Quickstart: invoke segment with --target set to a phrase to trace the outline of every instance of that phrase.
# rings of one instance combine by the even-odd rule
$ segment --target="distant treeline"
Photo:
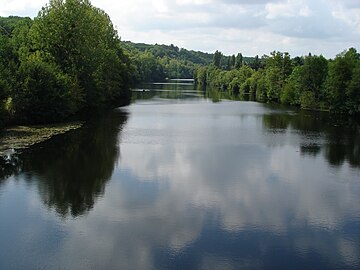
[[[160,44],[151,45],[140,43],[134,43],[127,41],[122,43],[123,45],[130,55],[132,62],[136,67],[134,75],[134,80],[144,82],[159,81],[163,81],[167,78],[178,78],[183,79],[188,78],[192,78],[196,69],[203,65],[207,65],[212,64],[213,54],[183,49],[173,45],[158,45]]]
[[[196,70],[195,77],[198,84],[204,87],[210,87],[226,91],[231,95],[237,95],[262,102],[273,102],[291,105],[307,109],[325,110],[337,113],[360,114],[360,55],[353,47],[336,56],[334,60],[328,60],[323,57],[309,54],[308,56],[291,58],[288,53],[272,52],[270,56],[264,55],[261,59],[257,56],[250,62],[245,62],[240,54],[224,61],[222,54],[218,51],[214,54],[213,61],[210,65],[200,67]]]

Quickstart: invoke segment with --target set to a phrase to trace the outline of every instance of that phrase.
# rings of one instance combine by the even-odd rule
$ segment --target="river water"
[[[230,101],[218,95],[214,98],[201,91],[196,91],[191,82],[170,82],[166,84],[150,84],[134,90],[133,104],[97,116],[82,127],[7,157],[1,161],[0,190],[0,269],[360,269],[360,127],[350,121],[339,120],[324,114],[296,110],[252,102]]]

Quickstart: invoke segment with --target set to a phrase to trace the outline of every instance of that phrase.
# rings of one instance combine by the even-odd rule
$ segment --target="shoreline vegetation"
[[[269,55],[250,57],[245,57],[241,54],[226,56],[219,51],[212,54],[181,49],[173,45],[151,45],[121,40],[108,15],[102,10],[93,6],[89,0],[50,0],[39,12],[34,19],[13,16],[5,18],[0,17],[0,130],[10,126],[23,125],[34,125],[65,122],[77,115],[81,115],[104,108],[127,105],[131,100],[131,88],[141,82],[160,82],[170,78],[194,78],[199,87],[216,89],[235,98],[239,97],[261,102],[284,104],[299,108],[325,111],[347,115],[360,115],[360,54],[353,47],[341,53],[334,59],[326,59],[322,56],[310,55],[292,58],[287,52],[273,52]]]
[[[66,133],[66,132],[80,128],[84,124],[81,122],[70,122],[72,123],[57,124],[37,126],[17,126],[6,128],[0,133],[0,157],[10,156],[14,151],[22,150],[39,143],[46,141],[54,136]]]
[[[288,53],[274,51],[269,56],[265,55],[260,58],[256,56],[252,62],[246,62],[240,53],[236,56],[224,57],[220,51],[215,52],[213,61],[210,65],[201,67],[196,70],[194,77],[197,84],[205,89],[209,87],[226,93],[231,96],[254,101],[283,104],[298,108],[329,112],[338,114],[359,115],[360,111],[360,55],[355,48],[351,48],[337,55],[335,59],[326,60],[322,55],[318,56],[310,54],[306,56],[291,58]]]

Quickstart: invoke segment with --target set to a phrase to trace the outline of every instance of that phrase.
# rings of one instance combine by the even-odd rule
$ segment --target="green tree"
[[[200,67],[196,70],[195,76],[195,79],[197,83],[203,86],[206,86],[207,69],[205,66],[204,66]]]
[[[329,103],[330,110],[337,112],[344,113],[355,112],[357,105],[352,102],[355,102],[350,99],[353,97],[357,97],[358,89],[357,79],[352,77],[357,74],[357,70],[358,64],[360,60],[360,56],[354,48],[350,48],[349,50],[342,53],[337,56],[334,61],[330,62],[329,67],[329,71],[327,79],[325,85],[325,91],[327,99]]]
[[[293,71],[291,75],[289,77],[284,88],[283,92],[282,92],[280,97],[281,103],[295,106],[299,106],[300,104],[300,99],[302,88],[302,81],[303,67],[301,66],[296,66]]]
[[[236,63],[236,58],[234,54],[231,56],[231,68],[234,68]]]
[[[357,61],[357,63],[353,70],[352,74],[352,78],[348,85],[346,90],[346,94],[348,98],[347,100],[347,104],[348,112],[351,114],[359,114],[360,112],[360,61]]]
[[[321,95],[323,91],[322,88],[327,76],[328,70],[328,63],[326,59],[321,55],[319,56],[309,56],[305,57],[304,64],[302,68],[301,81],[301,87],[303,91],[309,91],[313,93],[316,101],[323,97]]]
[[[115,93],[115,89],[120,92],[127,92],[129,79],[127,69],[130,66],[128,57],[123,52],[119,44],[120,40],[114,28],[108,15],[102,10],[92,6],[89,0],[50,0],[49,4],[42,8],[35,20],[33,25],[30,31],[32,51],[41,51],[45,61],[53,62],[63,73],[72,77],[79,83],[80,87],[84,92],[85,107],[95,107],[108,102],[112,92],[116,96],[128,96],[127,94]],[[109,73],[117,73],[113,76],[108,76]]]
[[[260,67],[261,65],[261,63],[258,55],[256,55],[253,62],[252,61],[251,67],[255,70],[257,71]]]
[[[213,60],[213,64],[218,68],[222,67],[221,66],[222,57],[223,57],[222,53],[217,50],[216,51],[214,54]]]
[[[284,82],[283,79],[281,69],[277,67],[273,67],[271,66],[266,68],[266,73],[265,77],[266,85],[267,98],[271,101],[275,102],[279,101],[280,96],[283,89]]]
[[[15,116],[17,120],[21,122],[40,123],[60,121],[65,119],[70,115],[76,112],[78,103],[82,98],[78,82],[72,77],[61,72],[57,66],[53,63],[44,61],[39,54],[34,54],[26,61],[22,62],[18,74],[18,85],[17,90],[14,94],[14,100]]]
[[[236,57],[235,66],[236,69],[238,69],[242,67],[243,65],[243,55],[240,53],[238,53]]]
[[[266,78],[267,96],[269,100],[277,102],[279,100],[287,79],[292,72],[292,64],[290,56],[287,52],[283,53],[275,51],[271,53],[271,56],[266,58]]]

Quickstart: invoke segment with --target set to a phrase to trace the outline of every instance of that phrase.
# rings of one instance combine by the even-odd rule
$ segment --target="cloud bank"
[[[190,49],[212,52],[218,49],[227,54],[234,54],[241,52],[245,55],[267,54],[272,50],[288,51],[292,55],[303,55],[311,52],[315,54],[322,54],[328,57],[333,57],[338,53],[350,47],[356,47],[360,40],[360,2],[356,0],[253,0],[143,0],[123,1],[93,0],[92,4],[105,10],[110,16],[116,26],[122,39],[136,42],[172,44]],[[0,16],[17,15],[33,17],[47,1],[41,0],[22,0],[18,1],[0,0]]]

